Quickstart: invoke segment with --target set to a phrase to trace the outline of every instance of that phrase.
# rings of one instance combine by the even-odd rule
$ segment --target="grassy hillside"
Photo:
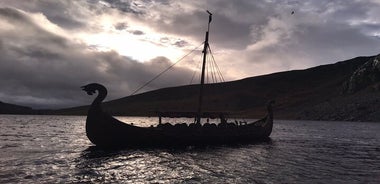
[[[347,92],[346,86],[350,78],[357,69],[365,63],[374,59],[376,57],[360,57],[338,63],[320,66],[304,70],[298,70],[283,72],[248,78],[236,81],[206,85],[204,89],[204,111],[221,111],[230,112],[231,116],[246,117],[251,117],[253,118],[262,116],[265,111],[265,103],[272,99],[276,100],[275,113],[275,118],[288,119],[343,120],[368,121],[380,121],[380,115],[372,109],[378,106],[375,100],[379,100],[379,90],[373,90],[372,86],[380,81],[375,81],[359,89],[353,93]],[[199,85],[184,86],[161,89],[115,100],[104,103],[104,109],[115,115],[131,115],[148,116],[153,115],[157,111],[196,111],[198,102]],[[65,109],[55,112],[61,114],[85,114],[88,107],[79,107],[77,108]],[[367,118],[364,113],[368,114]]]
[[[22,106],[6,103],[0,101],[0,114],[32,114],[34,113],[33,109],[28,107]]]

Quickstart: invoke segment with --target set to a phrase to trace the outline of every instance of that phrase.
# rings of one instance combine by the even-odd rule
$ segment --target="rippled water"
[[[84,129],[85,117],[81,116],[74,117],[62,116],[22,116],[0,115],[0,183],[84,183],[88,182],[127,183],[380,183],[380,123],[328,122],[298,121],[276,121],[270,141],[256,144],[246,145],[202,147],[190,147],[178,150],[170,149],[133,149],[108,151],[96,149],[86,138]],[[157,122],[157,119],[141,118],[122,118],[127,122],[148,126]]]

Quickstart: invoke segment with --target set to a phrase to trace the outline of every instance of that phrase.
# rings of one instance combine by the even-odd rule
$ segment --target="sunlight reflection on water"
[[[79,116],[18,116],[0,115],[0,124],[0,183],[84,183],[89,182],[94,183],[380,183],[380,138],[380,123],[324,122],[292,121],[276,121],[271,141],[247,145],[202,147],[190,147],[179,149],[137,149],[115,150],[100,150],[95,147],[87,140],[84,127],[85,123],[85,117]],[[118,117],[127,122],[142,126],[149,126],[157,123],[157,118],[140,118]]]

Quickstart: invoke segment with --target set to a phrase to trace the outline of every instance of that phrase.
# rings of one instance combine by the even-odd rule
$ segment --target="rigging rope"
[[[192,53],[196,50],[201,46],[204,44],[202,42],[202,44],[195,48],[185,55],[170,66],[168,68],[161,72],[156,76],[146,83],[133,92],[130,96],[134,95],[135,94],[140,90],[146,86],[159,77],[170,69],[175,65],[181,61],[186,57]]]
[[[210,59],[210,65],[211,71],[212,81],[213,83],[217,83],[218,81],[217,77],[216,76],[216,69],[215,64],[217,63],[213,62],[214,61]]]
[[[207,50],[209,54],[207,56],[211,55],[211,57],[207,57],[206,60],[205,75],[205,83],[210,83],[225,82],[224,78],[221,71],[220,70],[215,59],[211,50],[210,46],[208,44],[207,49]],[[195,76],[199,71],[196,70],[194,71],[189,84],[192,84],[194,80]],[[199,62],[196,68],[199,69],[200,69],[201,61],[203,57],[201,57]],[[199,79],[198,77],[199,81],[201,77],[199,75]],[[201,75],[200,73],[198,74]]]
[[[216,67],[217,71],[218,74],[222,82],[225,82],[225,80],[221,72],[220,71],[220,70],[216,62],[211,50],[210,46],[208,47],[209,51],[209,52]]]
[[[207,53],[206,54],[206,69],[205,67],[206,72],[205,70],[206,76],[206,82],[204,83],[209,83],[209,65],[208,67],[209,64],[207,56]],[[204,51],[206,52],[208,51]]]
[[[216,62],[210,47],[208,44],[207,48],[210,56],[212,57],[207,57],[206,59],[207,63],[206,63],[208,67],[206,67],[206,83],[208,83],[211,79],[213,83],[217,83],[219,79],[221,83],[222,82],[226,82]],[[134,91],[131,95],[135,94],[142,89],[158,78],[177,64],[196,50],[204,44],[205,43],[203,43],[198,46],[182,57],[174,63],[167,68],[161,72],[156,76]],[[197,72],[195,70],[191,79],[190,84],[192,83]],[[201,67],[200,66],[200,63],[199,63],[197,68]],[[211,77],[209,77],[209,72],[210,74]]]
[[[208,64],[210,69],[211,79],[212,83],[216,83],[216,80],[215,76],[214,72],[215,74],[214,67],[213,63],[210,57],[208,60],[209,64]]]
[[[193,84],[192,83],[196,74],[198,70],[194,70],[191,80],[189,84]],[[201,68],[201,64],[200,60],[201,62],[201,58],[198,62],[198,64],[196,68],[196,69],[200,69]],[[202,56],[201,57],[202,59]]]

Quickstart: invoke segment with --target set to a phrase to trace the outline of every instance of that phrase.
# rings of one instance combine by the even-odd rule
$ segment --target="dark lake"
[[[114,151],[107,151],[96,149],[88,140],[85,134],[85,116],[24,116],[0,115],[0,183],[380,183],[380,123],[336,122],[301,121],[275,121],[274,129],[270,141],[247,145],[200,147],[191,147],[180,149],[130,149]],[[119,118],[128,122],[132,122],[136,125],[147,126],[157,123],[157,119],[147,118]]]

